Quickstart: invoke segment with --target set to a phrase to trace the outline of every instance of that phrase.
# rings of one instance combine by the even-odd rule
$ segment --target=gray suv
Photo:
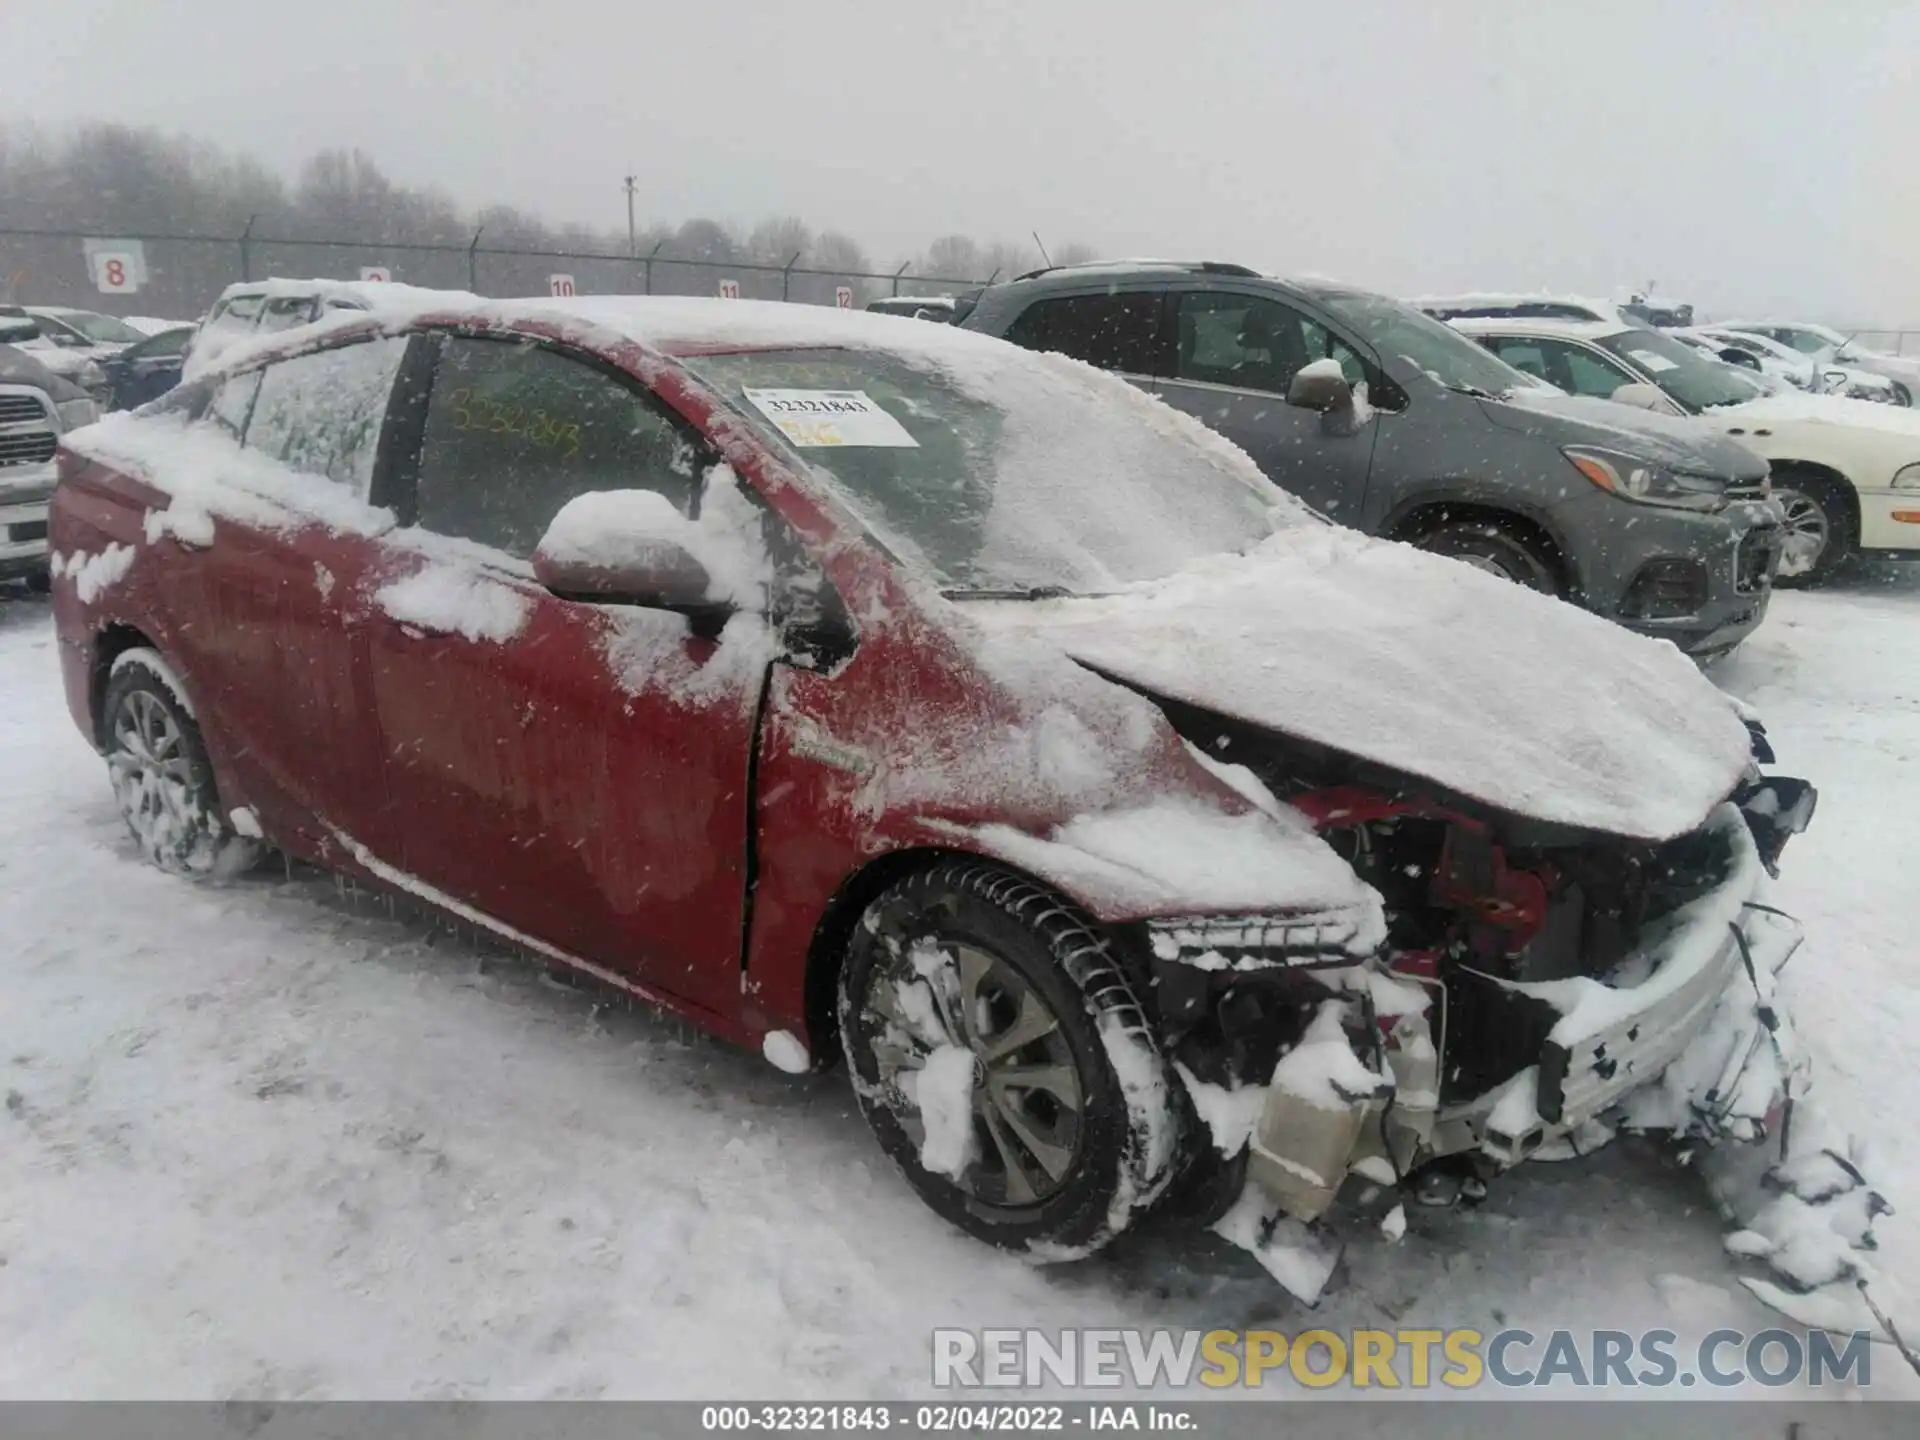
[[[1330,284],[1284,282],[1232,265],[1137,263],[1053,268],[961,297],[959,324],[1038,350],[1057,351],[1120,374],[1235,441],[1278,484],[1342,523],[1466,560],[1704,656],[1728,651],[1756,627],[1765,614],[1781,546],[1779,509],[1768,499],[1768,463],[1743,447],[1692,424],[1601,401],[1571,397],[1510,367],[1459,333],[1395,300]]]

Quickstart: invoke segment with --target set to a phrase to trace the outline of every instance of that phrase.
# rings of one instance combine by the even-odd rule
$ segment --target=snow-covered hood
[[[1742,483],[1755,482],[1765,477],[1767,467],[1747,448],[1723,437],[1696,419],[1646,411],[1591,397],[1574,396],[1543,389],[1516,389],[1500,400],[1482,400],[1481,405],[1491,421],[1505,428],[1535,433],[1551,428],[1546,437],[1557,445],[1584,444],[1611,447],[1681,473],[1712,476]]]
[[[1637,839],[1660,840],[1694,829],[1736,785],[1750,761],[1750,736],[1728,702],[1678,650],[1455,561],[1330,526],[1291,530],[1201,573],[1188,572],[1109,596],[964,606],[991,630],[1057,646],[1079,662],[1140,689],[1364,758],[1510,813]]]
[[[1821,424],[1876,431],[1920,442],[1920,410],[1842,396],[1819,394],[1785,394],[1762,397],[1734,406],[1715,408],[1708,417],[1716,421],[1734,419],[1755,425],[1772,422]]]

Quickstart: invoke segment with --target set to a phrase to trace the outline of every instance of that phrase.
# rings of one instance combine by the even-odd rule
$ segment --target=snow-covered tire
[[[124,652],[114,660],[102,700],[101,735],[118,808],[144,857],[163,870],[198,880],[229,878],[249,868],[260,856],[259,842],[236,833],[221,806],[203,738],[177,678],[155,650],[141,648]]]
[[[1816,585],[1830,579],[1850,562],[1857,550],[1857,523],[1844,485],[1825,474],[1788,465],[1773,470],[1773,494],[1785,513],[1784,551],[1774,584],[1781,588]]]
[[[1540,593],[1558,596],[1562,588],[1553,559],[1542,553],[1536,545],[1509,526],[1496,521],[1462,520],[1442,523],[1418,535],[1413,542],[1420,549],[1454,558]]]
[[[1173,1171],[1178,1125],[1169,1070],[1129,980],[1097,925],[1070,902],[1025,878],[988,863],[951,859],[900,881],[873,901],[856,927],[839,976],[839,1029],[859,1104],[881,1144],[934,1211],[977,1238],[1051,1259],[1083,1255],[1107,1243],[1163,1190]],[[919,1094],[930,1063],[947,1077],[931,1143]]]

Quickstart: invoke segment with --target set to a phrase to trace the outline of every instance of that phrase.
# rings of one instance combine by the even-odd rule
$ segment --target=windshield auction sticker
[[[836,447],[845,446],[918,448],[916,439],[893,417],[861,390],[759,389],[742,387],[745,398],[759,410],[795,445],[803,447]]]

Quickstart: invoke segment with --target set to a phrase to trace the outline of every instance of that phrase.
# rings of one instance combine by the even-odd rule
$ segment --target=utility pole
[[[635,258],[637,254],[634,205],[637,180],[637,176],[629,174],[624,179],[624,186],[627,202],[627,218],[629,237],[629,258]]]

